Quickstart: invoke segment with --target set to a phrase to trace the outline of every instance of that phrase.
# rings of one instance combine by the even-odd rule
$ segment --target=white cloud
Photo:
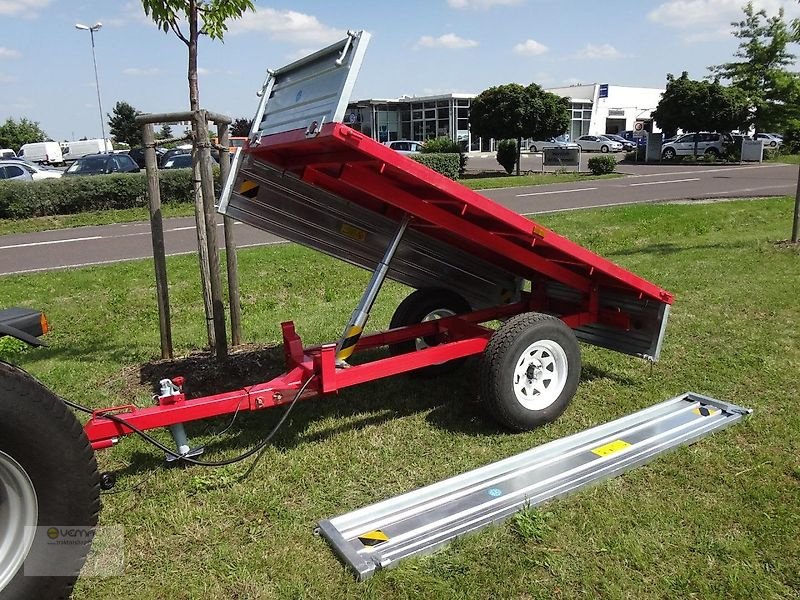
[[[17,58],[21,57],[21,53],[18,51],[10,48],[0,47],[0,59],[4,59]]]
[[[207,75],[212,73],[213,72],[209,69],[202,67],[198,67],[197,70],[198,75]]]
[[[0,73],[0,83],[7,84],[13,83],[17,81],[14,77]]]
[[[334,42],[345,37],[346,31],[323,24],[315,16],[291,10],[280,10],[269,8],[258,8],[254,11],[246,12],[241,18],[231,22],[229,28],[230,34],[236,34],[248,32],[257,32],[266,33],[273,39],[318,46]]]
[[[478,10],[481,9],[489,9],[495,6],[512,6],[521,4],[527,0],[447,0],[448,5],[452,8],[461,10],[468,9]]]
[[[32,17],[36,16],[38,11],[50,4],[51,0],[0,0],[0,15],[11,15],[25,17]]]
[[[149,68],[129,68],[123,69],[123,74],[131,76],[152,76],[160,74],[163,71],[159,68],[151,67]],[[198,68],[198,73],[200,70]]]
[[[598,59],[614,59],[626,56],[613,46],[607,43],[597,45],[589,43],[587,43],[585,47],[576,54],[575,53],[574,58],[591,60]]]
[[[730,22],[739,20],[743,17],[742,8],[745,0],[670,0],[659,5],[648,14],[648,20],[661,25],[682,29],[697,29],[710,30],[717,33],[722,29],[730,33]],[[764,9],[771,15],[775,15],[781,7],[789,17],[800,15],[800,8],[795,0],[754,0],[753,4],[757,10]]]
[[[317,49],[315,49],[304,47],[296,50],[287,54],[286,58],[291,61],[295,61],[300,59],[312,53]]]
[[[474,40],[466,39],[460,37],[453,33],[447,33],[435,38],[432,36],[422,36],[417,42],[415,48],[438,48],[459,49],[470,48],[478,46],[478,42]]]
[[[513,49],[514,52],[521,55],[530,56],[535,56],[543,54],[548,51],[548,47],[532,39],[529,39],[524,42],[516,44]]]

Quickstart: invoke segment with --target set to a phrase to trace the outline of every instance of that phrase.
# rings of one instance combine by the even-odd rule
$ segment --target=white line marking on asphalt
[[[699,181],[701,178],[689,178],[687,179],[672,180],[664,181],[648,182],[629,184],[629,187],[646,186],[666,184],[688,182]]]
[[[675,172],[670,172],[660,173],[660,172],[645,174],[626,174],[627,178],[636,178],[649,177],[666,176],[703,173],[725,172],[754,169],[780,167],[790,166],[786,164],[769,164],[767,165],[744,166],[738,167],[729,167],[710,169],[696,170],[698,169]]]
[[[47,271],[65,270],[93,266],[98,266],[139,260],[152,259],[152,255],[137,257],[73,264],[54,267],[47,267],[31,269],[0,273],[0,277],[11,275],[17,275]],[[237,249],[290,243],[285,240],[274,241],[241,245]],[[168,257],[193,254],[197,251],[183,251],[167,254]],[[224,246],[219,249],[224,249]]]
[[[589,188],[572,189],[564,190],[557,190],[531,193],[519,194],[515,197],[523,197],[543,195],[580,192],[596,190],[596,187]]]
[[[71,238],[59,240],[55,240],[24,243],[4,246],[0,246],[0,250],[47,245],[76,242],[87,240],[93,240],[102,239],[102,236],[90,236],[92,237],[75,238]]]

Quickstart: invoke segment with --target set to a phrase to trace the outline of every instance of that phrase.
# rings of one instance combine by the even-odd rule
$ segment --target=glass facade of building
[[[344,120],[348,125],[380,142],[399,140],[423,141],[433,138],[446,136],[461,143],[466,150],[472,152],[490,152],[495,150],[494,139],[472,136],[469,126],[469,113],[472,96],[464,94],[451,94],[442,96],[418,98],[402,98],[395,100],[367,100],[352,102],[349,106]],[[589,133],[592,110],[591,102],[574,102],[572,106],[570,127],[566,133],[572,140]],[[523,142],[523,148],[528,146]]]

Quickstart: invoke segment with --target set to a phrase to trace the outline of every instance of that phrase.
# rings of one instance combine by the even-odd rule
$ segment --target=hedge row
[[[64,214],[73,214],[88,211],[146,206],[146,174],[142,173],[91,176],[79,176],[30,182],[6,181],[0,183],[0,218],[13,219]],[[193,203],[192,173],[190,169],[160,171],[161,203]]]
[[[460,163],[460,156],[456,153],[422,153],[418,154],[413,154],[409,155],[410,158],[453,180],[457,179],[459,175]]]

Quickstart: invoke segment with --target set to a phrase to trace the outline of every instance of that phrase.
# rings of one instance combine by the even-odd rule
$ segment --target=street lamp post
[[[104,149],[106,145],[106,141],[103,112],[100,93],[99,82],[95,52],[94,33],[100,30],[103,24],[99,22],[92,26],[88,26],[81,24],[75,24],[75,28],[81,30],[85,30],[90,32],[92,52],[96,85],[98,103],[100,114],[101,131]]]

